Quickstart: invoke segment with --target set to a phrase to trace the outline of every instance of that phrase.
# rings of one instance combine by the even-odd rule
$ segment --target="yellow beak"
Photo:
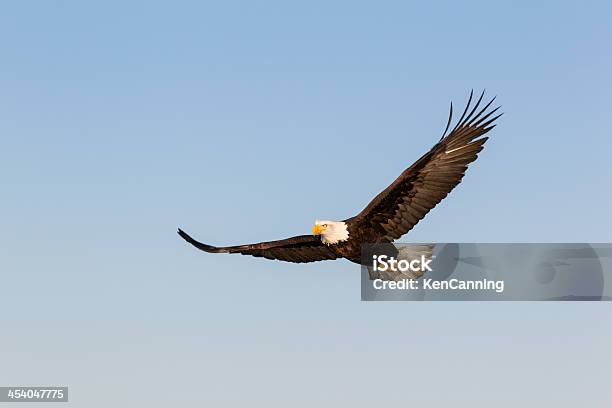
[[[320,235],[323,230],[324,232],[324,228],[318,224],[316,224],[313,228],[312,232],[314,236],[315,235]]]

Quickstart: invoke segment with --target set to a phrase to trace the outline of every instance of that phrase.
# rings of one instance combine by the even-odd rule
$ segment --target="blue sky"
[[[609,213],[612,145],[609,126],[612,61],[609,5],[604,2],[409,3],[405,2],[121,2],[28,1],[4,4],[0,17],[0,176],[2,187],[0,230],[1,309],[0,378],[1,385],[68,385],[73,406],[262,405],[270,406],[350,403],[354,406],[401,403],[435,406],[469,400],[476,406],[514,406],[525,401],[547,405],[606,404],[612,397],[603,379],[611,360],[608,304],[360,303],[358,268],[345,261],[297,265],[241,257],[206,255],[186,246],[174,232],[179,226],[203,241],[218,244],[254,242],[310,232],[314,218],[341,219],[353,215],[437,140],[445,125],[449,101],[462,106],[472,88],[497,95],[505,113],[485,149],[460,186],[403,240],[421,242],[611,242],[612,221]]]

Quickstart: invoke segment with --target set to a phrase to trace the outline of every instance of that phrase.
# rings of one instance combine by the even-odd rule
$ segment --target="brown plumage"
[[[494,115],[500,107],[489,110],[495,97],[478,111],[484,95],[484,91],[471,109],[473,96],[471,92],[466,108],[454,128],[447,133],[452,121],[452,103],[447,125],[442,137],[435,146],[407,169],[391,184],[371,201],[364,210],[354,217],[344,220],[348,234],[348,239],[334,243],[323,243],[320,235],[303,235],[282,240],[227,247],[216,247],[198,242],[179,228],[178,232],[180,236],[195,247],[204,251],[214,253],[234,253],[298,263],[343,258],[360,264],[361,245],[365,243],[390,243],[407,233],[461,181],[469,164],[475,160],[489,137],[481,137],[495,127],[494,122],[502,114]]]

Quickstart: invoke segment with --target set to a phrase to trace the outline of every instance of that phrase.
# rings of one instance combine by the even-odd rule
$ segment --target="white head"
[[[346,223],[337,221],[321,220],[316,220],[313,229],[313,235],[321,235],[321,241],[326,244],[335,244],[339,242],[346,241],[349,237],[349,235]]]

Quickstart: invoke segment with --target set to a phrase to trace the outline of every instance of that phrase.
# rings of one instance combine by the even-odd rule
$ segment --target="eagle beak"
[[[320,235],[324,228],[323,228],[318,224],[316,224],[313,228],[312,232],[314,236],[315,235]]]

